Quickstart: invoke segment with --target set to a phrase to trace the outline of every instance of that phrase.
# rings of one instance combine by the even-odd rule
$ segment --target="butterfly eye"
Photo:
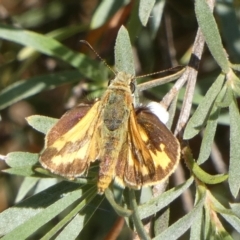
[[[135,91],[135,85],[132,81],[130,84],[130,86],[131,92],[134,93]]]

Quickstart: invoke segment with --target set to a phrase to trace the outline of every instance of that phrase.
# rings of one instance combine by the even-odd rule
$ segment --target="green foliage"
[[[159,188],[145,188],[140,191],[129,189],[121,189],[115,184],[105,191],[105,196],[98,195],[96,188],[96,165],[91,166],[87,177],[70,180],[57,176],[42,168],[39,163],[39,153],[29,153],[25,148],[21,151],[11,152],[2,157],[9,167],[2,172],[15,176],[22,176],[24,180],[18,187],[14,205],[0,213],[0,235],[5,239],[83,239],[87,236],[93,236],[86,231],[95,232],[90,228],[94,222],[102,223],[100,210],[104,209],[103,216],[107,216],[101,226],[105,226],[104,238],[120,215],[125,219],[124,231],[131,229],[136,232],[141,239],[233,239],[233,232],[240,234],[240,205],[238,201],[240,172],[240,118],[237,98],[240,94],[240,80],[238,76],[240,64],[231,64],[226,53],[236,52],[233,39],[229,38],[223,40],[211,9],[205,0],[196,0],[195,5],[195,12],[198,25],[204,37],[207,47],[216,63],[211,73],[205,71],[206,78],[199,74],[199,80],[195,89],[192,105],[192,115],[186,124],[181,122],[183,137],[179,134],[180,143],[184,139],[191,143],[182,143],[182,152],[185,163],[183,167],[189,178],[168,189],[161,185],[162,190],[156,193]],[[162,0],[135,1],[133,6],[129,1],[115,1],[103,0],[96,9],[90,23],[64,27],[40,34],[35,30],[26,30],[23,28],[37,27],[53,19],[57,19],[64,14],[65,9],[59,1],[53,1],[46,6],[12,18],[23,27],[19,28],[9,24],[0,24],[0,38],[3,44],[9,44],[13,55],[1,68],[0,110],[6,109],[21,101],[31,103],[39,114],[50,107],[35,97],[51,90],[80,87],[81,97],[99,96],[106,84],[107,73],[106,66],[98,61],[92,60],[86,55],[70,48],[62,42],[80,32],[89,31],[89,38],[94,40],[97,36],[92,29],[102,29],[114,19],[120,11],[126,11],[124,16],[129,14],[125,27],[119,25],[115,46],[115,69],[136,75],[136,56],[131,49],[139,50],[139,59],[144,58],[143,69],[153,67],[155,57],[160,59],[159,55],[155,55],[154,41],[157,37],[166,3]],[[185,87],[181,85],[181,89],[170,83],[177,78],[169,77],[167,82],[165,79],[156,80],[149,85],[139,84],[137,90],[141,100],[141,90],[148,90],[146,95],[159,100],[166,94],[176,91],[171,102],[171,123],[175,114],[182,110]],[[204,166],[214,159],[212,147],[217,139],[219,123],[224,123],[230,130],[229,152],[227,156],[228,172],[219,172],[215,162],[213,171]],[[29,125],[40,133],[46,134],[58,119],[39,115],[33,115],[26,118]],[[37,76],[30,74],[32,66],[39,63],[42,56],[55,60],[58,67],[52,73],[39,71]],[[222,24],[221,32],[236,36],[238,29],[236,18],[231,15],[234,31]],[[75,99],[74,92],[69,91],[58,94],[58,99],[63,98]],[[221,3],[215,3],[219,18],[223,18],[221,11]],[[193,145],[192,139],[197,136],[201,139],[199,144]],[[225,139],[220,150],[228,148]],[[187,205],[191,201],[195,202],[190,210]],[[222,42],[228,42],[226,51]],[[152,230],[147,227],[151,220]],[[121,239],[132,238],[128,231],[128,236]],[[178,203],[181,196],[184,204]],[[47,8],[49,14],[43,15]],[[186,68],[183,75],[190,70]],[[199,151],[191,153],[198,147]],[[5,52],[1,57],[9,55]],[[63,104],[57,102],[56,107]],[[190,58],[189,51],[185,54]],[[216,66],[221,68],[216,72]],[[228,121],[222,119],[227,116]],[[131,9],[130,13],[125,9]],[[20,66],[16,67],[16,61]]]

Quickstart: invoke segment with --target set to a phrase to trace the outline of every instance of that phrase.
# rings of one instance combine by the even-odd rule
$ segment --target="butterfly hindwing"
[[[140,108],[136,111],[137,121],[143,141],[144,141],[145,145],[149,150],[153,160],[155,167],[155,173],[151,179],[147,180],[151,185],[155,184],[164,180],[173,173],[177,166],[180,159],[180,145],[177,139],[165,125],[161,122],[157,116],[147,109]]]
[[[120,152],[118,164],[116,168],[116,180],[122,185],[126,185],[132,188],[138,189],[143,186],[147,186],[156,184],[166,179],[175,169],[180,157],[180,149],[178,141],[161,121],[152,113],[146,109],[138,109],[130,115],[128,140],[128,148],[123,148],[122,153]]]

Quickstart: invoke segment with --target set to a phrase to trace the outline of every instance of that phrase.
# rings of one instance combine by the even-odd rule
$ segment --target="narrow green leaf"
[[[2,172],[14,175],[26,177],[32,177],[36,176],[37,178],[36,174],[32,168],[32,165],[31,167],[27,166],[27,167],[25,166],[23,167],[16,167],[3,170],[2,171]]]
[[[78,53],[73,51],[60,43],[56,40],[39,33],[28,31],[13,27],[8,25],[0,24],[0,38],[11,41],[15,42],[24,46],[28,46],[33,48],[38,51],[49,56],[56,57],[66,62],[72,66],[78,69],[87,77],[94,79],[99,79],[99,75],[101,75],[101,71],[96,71],[98,65],[97,65],[95,61],[91,60],[83,54]]]
[[[155,216],[154,221],[154,234],[155,236],[158,235],[169,227],[170,212],[170,208],[169,207],[165,209],[164,210],[162,214],[162,211],[159,217],[159,213]]]
[[[202,239],[202,231],[203,225],[202,227],[204,220],[204,208],[202,208],[199,212],[199,213],[196,217],[196,218],[191,227],[190,234],[190,240]],[[200,200],[199,197],[200,197],[199,192],[200,191],[196,191],[195,204]]]
[[[141,22],[143,26],[146,26],[152,10],[156,1],[157,0],[140,0],[139,11],[139,17]]]
[[[41,177],[40,179],[39,177],[39,180],[35,188],[34,189],[34,195],[43,191],[53,186],[58,183],[59,183],[59,179],[55,178],[45,178]]]
[[[229,203],[232,210],[236,216],[240,219],[240,203]]]
[[[56,201],[51,205],[46,208],[42,211],[37,214],[26,221],[21,225],[17,227],[12,231],[3,237],[2,239],[6,240],[15,239],[25,239],[32,235],[32,234],[45,224],[55,217],[82,196],[82,189],[78,190],[76,190],[67,194],[57,201]]]
[[[184,192],[193,182],[193,178],[191,177],[184,183],[171,189],[166,192],[162,193],[161,195],[154,198],[153,198],[145,204],[140,205],[138,208],[139,214],[141,219],[147,218],[148,217],[154,214],[163,208],[167,206],[174,200]]]
[[[199,105],[195,112],[188,122],[188,123],[184,132],[184,139],[188,139],[192,138],[199,133],[205,123],[210,112],[214,102],[221,89],[224,82],[225,76],[224,74],[220,74],[216,80],[209,89],[201,103]]]
[[[6,163],[11,167],[21,167],[32,166],[37,163],[39,158],[39,154],[30,153],[26,152],[12,152],[7,155]]]
[[[210,155],[212,149],[212,145],[213,143],[216,130],[218,122],[219,112],[220,114],[220,109],[215,105],[214,105],[208,119],[206,127],[202,141],[199,156],[197,162],[198,164],[202,164],[203,163],[207,160]]]
[[[125,217],[128,217],[132,215],[132,211],[124,208],[118,204],[116,202],[114,198],[114,196],[110,189],[106,189],[105,191],[105,195],[107,199],[118,215]]]
[[[233,99],[233,100],[229,107],[230,125],[230,156],[229,177],[229,184],[230,190],[233,196],[236,198],[238,194],[240,186],[239,182],[240,176],[240,166],[239,162],[240,156],[240,137],[239,139],[240,133],[240,118],[239,111],[237,103],[235,99]]]
[[[8,209],[0,213],[0,236],[4,235],[13,231],[17,234],[17,228],[21,230],[24,223],[28,221],[31,222],[31,219],[39,213],[44,212],[45,208],[51,205],[59,200],[63,203],[61,211],[68,206],[68,202],[64,206],[64,201],[70,198],[62,197],[66,194],[79,188],[79,184],[77,184],[66,182],[61,182],[51,187],[44,191],[39,193]],[[20,238],[11,238],[14,239],[25,239],[24,237]],[[40,221],[40,216],[36,218]],[[29,227],[30,229],[30,224]]]
[[[230,214],[220,213],[223,218],[232,225],[233,228],[239,233],[240,233],[240,220],[236,215],[232,214]]]
[[[122,71],[133,75],[134,77],[135,75],[135,69],[133,56],[131,44],[128,32],[125,27],[122,26],[119,31],[118,34],[116,41],[115,48],[115,63],[117,71]]]
[[[77,237],[80,233],[82,229],[80,226],[84,224],[81,223],[84,221],[83,215],[82,217],[80,214],[77,214],[63,230],[55,239],[58,240],[64,240],[68,239],[69,240],[73,240],[77,239]]]
[[[105,0],[101,1],[92,18],[90,26],[91,29],[95,29],[100,27],[105,24],[107,20],[111,17],[122,7],[130,2],[129,0],[120,0],[116,1],[108,0]]]
[[[205,219],[204,223],[203,232],[203,239],[209,239],[211,236],[213,231],[212,230],[212,226],[210,216],[210,211],[209,206],[205,204],[205,209],[204,207],[205,211],[204,214],[205,216],[204,221]]]
[[[226,180],[227,180],[228,176],[227,174],[219,174],[213,175],[209,174],[202,169],[193,159],[189,157],[188,160],[192,170],[195,176],[203,182],[207,184],[217,184],[222,182]]]
[[[228,82],[227,80],[228,87],[232,89],[234,93],[238,96],[240,96],[240,80],[238,76],[234,73],[235,72],[231,70],[227,75],[227,78]]]
[[[142,222],[140,218],[139,213],[140,213],[138,207],[134,190],[130,189],[129,190],[129,200],[132,211],[133,209],[133,214],[131,216],[132,219],[135,227],[140,239],[150,240],[150,237],[146,231]]]
[[[151,30],[151,39],[154,39],[160,27],[161,22],[165,5],[166,4],[166,0],[157,0],[154,7],[153,8],[151,15],[153,17],[149,18],[149,23]]]
[[[45,35],[51,38],[53,38],[59,41],[62,40],[64,40],[78,33],[86,30],[86,26],[80,25],[75,25],[77,26],[71,25],[73,26],[69,26],[56,29],[46,34]],[[23,47],[19,52],[17,56],[17,59],[20,61],[26,60],[34,55],[36,55],[37,51],[34,48],[30,47]],[[40,53],[39,54],[40,56]]]
[[[40,239],[44,240],[48,240],[50,239],[65,225],[75,216],[77,215],[79,211],[80,211],[88,204],[89,204],[96,195],[97,194],[96,187],[97,186],[93,186],[85,192],[82,196],[79,204],[69,213],[59,222],[44,236]]]
[[[199,26],[201,29],[203,33],[206,43],[207,44],[210,51],[216,61],[221,68],[224,73],[228,73],[230,69],[228,59],[223,47],[220,35],[218,29],[217,25],[213,16],[213,14],[205,0],[198,0],[196,1],[195,2],[195,8],[196,16]]]
[[[225,220],[229,222],[234,228],[234,229],[240,233],[240,220],[238,216],[230,209],[226,209],[213,195],[210,195],[213,207],[213,209],[225,218]]]
[[[103,202],[104,198],[102,198],[94,208],[92,204],[90,205],[92,206],[86,204],[84,211],[85,212],[81,214],[77,214],[77,216],[78,220],[74,220],[74,219],[66,226],[56,238],[56,240],[75,239],[77,239],[73,237],[77,234],[75,233],[80,233],[79,231],[83,230],[84,227],[89,221],[93,216],[94,214],[101,204]]]
[[[26,119],[29,125],[31,126],[38,131],[42,133],[47,134],[47,133],[54,125],[59,120],[57,119],[48,117],[39,115],[33,115],[26,118]]]
[[[76,82],[80,80],[81,79],[83,75],[78,71],[74,70],[75,71],[67,71],[51,74],[40,76],[34,77],[26,80],[22,80],[15,83],[11,85],[6,88],[1,92],[0,93],[0,110],[5,108],[19,101],[34,95],[44,90],[45,90],[64,84],[72,82]]]
[[[15,201],[16,203],[21,201],[27,194],[30,190],[32,190],[35,185],[36,185],[39,180],[39,178],[27,177],[25,177],[18,191]]]
[[[139,9],[139,7],[140,1],[134,1],[133,4],[130,16],[126,27],[128,30],[131,42],[134,43],[136,41],[136,37],[139,36],[140,33],[142,28],[142,24],[141,23],[138,15]]]
[[[179,239],[180,236],[190,228],[193,223],[199,216],[199,214],[202,214],[202,209],[205,201],[206,193],[207,192],[203,192],[199,198],[200,199],[198,202],[190,212],[173,224],[170,227],[154,238],[152,239],[155,240],[163,240],[170,239],[172,240]]]
[[[225,84],[221,91],[219,95],[222,93],[223,95],[222,99],[218,99],[218,97],[215,103],[216,105],[217,106],[221,108],[229,107],[229,106],[231,103],[233,99],[232,96],[232,88],[227,84]]]

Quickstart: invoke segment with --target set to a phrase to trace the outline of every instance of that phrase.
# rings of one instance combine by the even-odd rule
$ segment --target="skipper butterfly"
[[[110,83],[103,97],[92,105],[82,104],[65,113],[46,135],[45,144],[45,149],[40,157],[40,162],[43,167],[54,173],[70,179],[82,176],[87,173],[90,164],[98,160],[99,162],[99,170],[97,187],[100,194],[102,194],[114,178],[122,187],[127,186],[134,189],[139,189],[144,186],[149,186],[154,185],[163,181],[171,175],[177,167],[180,157],[180,146],[178,141],[166,126],[148,108],[134,108],[131,87],[134,79],[131,75],[120,71]]]

